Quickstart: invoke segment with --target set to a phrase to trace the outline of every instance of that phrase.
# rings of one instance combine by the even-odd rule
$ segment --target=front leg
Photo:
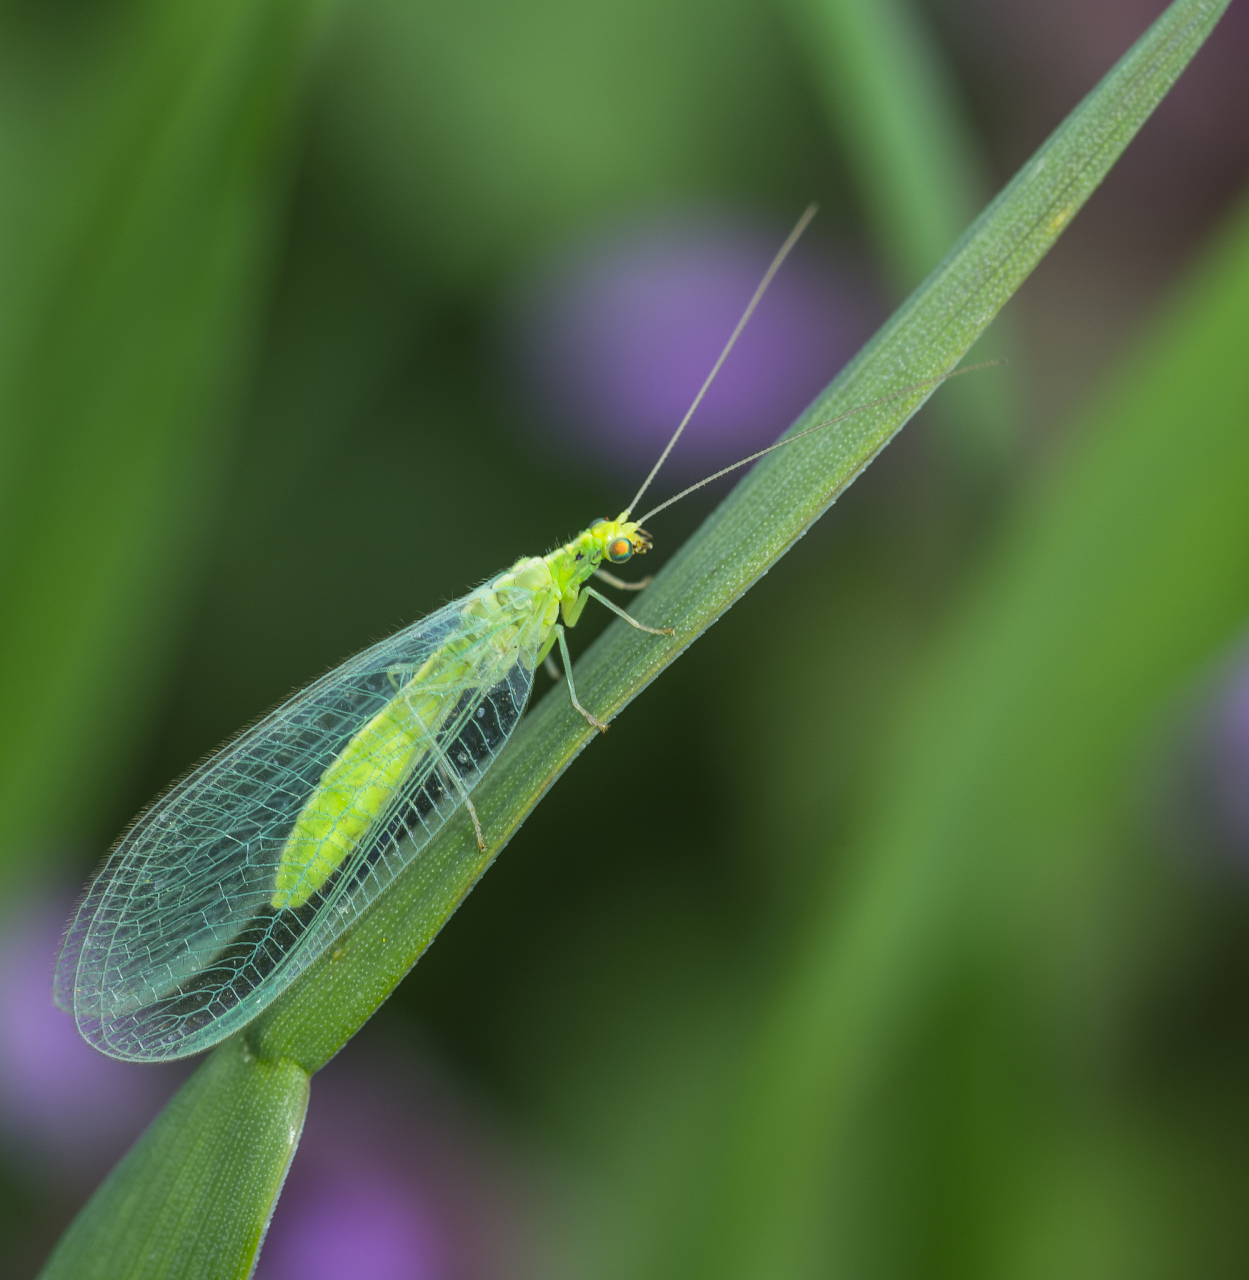
[[[575,627],[586,605],[588,598],[588,588],[580,587],[573,593],[564,596],[561,601],[561,611],[564,622],[567,627]]]
[[[572,661],[567,644],[564,627],[557,624],[553,631],[557,638],[564,666],[564,671],[572,705],[586,720],[592,726],[604,734],[610,726],[600,720],[585,708],[578,699],[573,678]]]
[[[609,585],[617,589],[629,591],[641,591],[653,581],[653,576],[649,575],[635,582],[626,581],[600,568],[593,571],[595,576]]]
[[[415,669],[415,664],[411,663],[404,664],[393,664],[385,669],[385,673],[392,687],[398,692],[410,681]]]
[[[636,629],[655,635],[661,635],[674,636],[676,631],[672,628],[654,628],[646,625],[635,619],[625,611],[593,588],[586,586],[582,591],[579,607],[583,608],[587,597],[593,597]]]

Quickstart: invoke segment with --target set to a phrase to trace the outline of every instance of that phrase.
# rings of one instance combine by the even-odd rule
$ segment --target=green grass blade
[[[1066,471],[1017,526],[940,649],[942,656],[887,768],[890,784],[852,859],[859,872],[848,886],[843,878],[811,912],[812,928],[751,1052],[746,1083],[729,1109],[727,1145],[715,1163],[721,1177],[696,1235],[703,1251],[672,1268],[670,1274],[727,1277],[837,1273],[816,1256],[829,1215],[828,1187],[861,1183],[864,1153],[856,1129],[905,1039],[960,971],[970,939],[990,938],[979,974],[1049,971],[1068,964],[1101,991],[1087,959],[1113,951],[1124,924],[1112,915],[1091,925],[1071,920],[1071,906],[1120,854],[1116,838],[1143,735],[1192,674],[1242,634],[1249,603],[1249,450],[1243,407],[1249,400],[1249,206],[1203,264],[1199,277],[1073,433],[1083,443]],[[1133,1206],[1115,1186],[1113,1208],[1082,1204],[1075,1237],[1097,1257],[1150,1255],[1140,1240],[1114,1240],[1115,1232],[1155,1233],[1156,1201]],[[1062,1125],[1083,1129],[1091,1117],[1063,1109],[1039,1123],[1040,1091],[1030,1071],[1027,1136],[1043,1126],[1045,1151],[1021,1180],[1030,1188]],[[970,1253],[1003,1243],[984,1223]],[[1081,1261],[1058,1272],[1101,1271],[1101,1262]],[[1011,1173],[1027,1167],[1027,1151],[1012,1153]],[[1110,889],[1117,910],[1138,897]],[[1176,1248],[1168,1256],[1189,1258],[1200,1241]],[[896,1097],[881,1105],[886,1115],[903,1105]],[[1099,1232],[1085,1241],[1085,1224],[1094,1219]],[[1091,930],[1100,941],[1080,951]]]
[[[272,258],[272,234],[288,168],[283,159],[311,45],[323,21],[325,0],[193,0],[189,3],[145,2],[62,14],[67,27],[29,35],[16,15],[1,60],[13,60],[0,99],[0,214],[0,548],[0,703],[0,860],[29,854],[32,846],[79,843],[104,804],[144,721],[179,611],[182,578],[212,504]]]
[[[795,426],[795,430],[909,384],[951,371],[1055,240],[1208,35],[1226,5],[1222,0],[1177,0],[1033,157],[937,269]],[[486,856],[478,852],[466,817],[452,822],[338,948],[315,965],[247,1033],[258,1055],[291,1057],[313,1071],[349,1038],[405,974],[523,819],[590,739],[591,731],[569,706],[566,691],[556,689],[525,720],[504,758],[478,789],[476,802],[491,848]],[[844,490],[928,397],[919,392],[852,418],[762,461],[661,571],[634,611],[645,622],[676,627],[679,637],[670,643],[639,635],[622,623],[609,628],[576,668],[578,692],[596,714],[614,716],[766,572]]]
[[[1055,240],[1206,37],[1226,5],[1215,0],[1177,0],[1002,193],[925,283],[800,421],[799,427],[953,368]],[[563,691],[557,690],[533,711],[475,797],[492,849],[482,856],[463,815],[450,824],[350,933],[243,1034],[252,1055],[260,1062],[293,1061],[309,1073],[324,1063],[376,1009],[430,942],[516,828],[591,737]],[[578,690],[598,715],[614,716],[766,572],[842,492],[928,397],[919,393],[872,410],[774,455],[757,467],[666,566],[636,607],[642,620],[678,627],[674,643],[638,635],[622,624],[608,629],[577,668]],[[148,1135],[128,1158],[128,1176],[138,1185],[174,1183],[187,1150],[161,1147]],[[240,1183],[195,1212],[197,1221],[210,1221],[214,1202],[231,1221],[262,1217],[268,1202],[245,1213],[246,1188]],[[259,1166],[274,1168],[283,1152],[276,1126],[257,1131],[248,1144]],[[92,1201],[79,1223],[104,1221]],[[81,1224],[73,1229],[84,1251],[92,1232]],[[181,1122],[198,1128],[209,1123],[196,1111]]]
[[[260,1063],[232,1042],[211,1055],[115,1169],[62,1238],[41,1274],[44,1280],[179,1280],[202,1277],[214,1280],[244,1280],[249,1275],[301,1131],[309,1092],[309,1076],[292,1063]]]
[[[988,189],[975,158],[968,130],[957,107],[953,86],[908,0],[786,0],[800,50],[812,68],[815,85],[828,106],[828,118],[849,161],[885,261],[901,290],[909,290],[932,270],[967,225]]]

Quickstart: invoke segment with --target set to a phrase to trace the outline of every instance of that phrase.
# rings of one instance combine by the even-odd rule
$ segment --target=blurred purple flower
[[[337,1060],[315,1078],[306,1126],[257,1268],[256,1280],[340,1280],[345,1276],[367,1276],[371,1280],[500,1280],[545,1274],[531,1238],[536,1205],[521,1192],[521,1181],[477,1122],[428,1071],[380,1067],[357,1050],[350,1058]]]
[[[447,1246],[442,1229],[417,1190],[371,1164],[347,1160],[338,1164],[331,1177],[299,1178],[288,1188],[280,1219],[264,1252],[259,1276],[279,1280],[319,1280],[353,1275],[368,1276],[372,1280],[438,1280],[453,1273],[447,1269]]]
[[[90,1179],[119,1156],[153,1117],[187,1073],[185,1067],[127,1064],[104,1057],[80,1038],[71,1016],[53,1006],[51,990],[53,968],[73,900],[65,893],[36,897],[10,907],[0,938],[0,1128],[9,1143]]]
[[[785,234],[784,227],[768,228],[720,217],[656,221],[597,239],[552,261],[518,296],[510,315],[511,346],[537,408],[563,444],[596,457],[621,476],[623,489],[645,474],[694,398]],[[667,487],[696,478],[774,440],[833,377],[872,331],[879,310],[862,274],[833,262],[808,241],[799,245],[779,273],[668,464]]]
[[[1242,661],[1229,684],[1216,716],[1211,763],[1211,783],[1218,824],[1238,855],[1249,862],[1249,661]]]

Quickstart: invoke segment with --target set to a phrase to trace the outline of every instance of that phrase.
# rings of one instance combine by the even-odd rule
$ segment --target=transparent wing
[[[109,854],[71,924],[57,967],[56,1000],[74,1014],[83,1037],[112,1057],[153,1061],[193,1054],[216,1043],[250,1021],[342,933],[419,853],[495,761],[522,714],[532,686],[539,626],[532,594],[511,588],[505,610],[486,618],[465,611],[475,597],[492,591],[488,585],[347,661],[290,699],[195,770],[141,815]],[[460,661],[455,682],[441,681],[444,712],[401,780],[385,791],[374,820],[337,872],[295,909],[273,907],[275,879],[288,836],[312,793],[358,731],[395,699],[415,671],[451,643]]]

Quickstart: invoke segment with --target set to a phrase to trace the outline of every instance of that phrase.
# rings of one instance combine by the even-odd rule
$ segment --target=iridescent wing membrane
[[[466,606],[492,590],[488,585],[351,659],[289,700],[157,800],[121,838],[90,886],[68,933],[56,970],[56,1002],[73,1011],[84,1038],[113,1057],[149,1061],[184,1056],[207,1048],[246,1024],[336,939],[418,854],[487,771],[519,722],[532,686],[538,638],[533,593],[512,588],[504,611],[476,617]],[[431,657],[452,643],[466,673],[448,690],[444,714],[353,850],[334,874],[295,908],[273,906],[275,880],[288,836],[308,799],[363,724],[420,683],[413,677]],[[512,639],[501,648],[498,638],[510,628]]]

